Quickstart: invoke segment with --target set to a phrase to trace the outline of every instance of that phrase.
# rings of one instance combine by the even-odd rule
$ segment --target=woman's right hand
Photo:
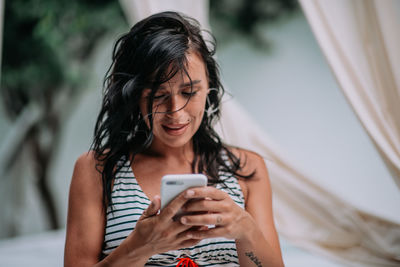
[[[143,213],[136,225],[135,229],[127,239],[127,247],[132,241],[133,248],[139,245],[147,247],[148,256],[150,256],[171,250],[181,249],[180,248],[192,246],[198,243],[202,239],[193,239],[191,235],[188,232],[189,228],[193,232],[193,227],[184,225],[178,220],[173,219],[177,213],[188,200],[185,196],[186,191],[184,191],[172,201],[159,213],[161,205],[160,196],[155,196],[148,208]],[[208,227],[199,227],[198,231],[204,230]]]

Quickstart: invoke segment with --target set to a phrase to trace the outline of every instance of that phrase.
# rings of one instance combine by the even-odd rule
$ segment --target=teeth
[[[187,125],[176,126],[172,126],[166,125],[164,126],[170,129],[180,129],[186,126]]]

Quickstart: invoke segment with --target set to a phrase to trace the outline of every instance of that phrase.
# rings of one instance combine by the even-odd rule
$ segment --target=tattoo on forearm
[[[246,252],[245,255],[249,257],[251,261],[253,261],[257,267],[262,267],[262,265],[258,258],[252,253],[254,252]]]

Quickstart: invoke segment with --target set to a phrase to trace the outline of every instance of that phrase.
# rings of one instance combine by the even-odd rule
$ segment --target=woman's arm
[[[100,259],[104,233],[104,213],[102,205],[102,188],[101,175],[95,170],[95,161],[92,153],[85,153],[79,157],[76,162],[70,186],[66,238],[64,257],[64,267],[81,266],[92,266],[97,263]]]
[[[252,170],[255,170],[255,175],[250,179],[244,180],[242,184],[246,187],[247,194],[246,201],[246,210],[251,216],[248,221],[245,236],[237,241],[237,248],[241,266],[283,266],[283,262],[281,252],[278,236],[274,224],[272,206],[272,195],[267,168],[263,159],[255,153],[241,150],[241,154],[247,159],[244,168],[244,173],[248,173]]]
[[[192,233],[193,238],[201,239],[215,237],[223,237],[236,240],[240,266],[244,267],[279,266],[283,266],[283,264],[278,237],[275,229],[272,212],[272,202],[271,191],[266,167],[262,158],[256,154],[251,152],[241,150],[235,152],[240,153],[240,157],[245,164],[241,170],[242,174],[248,174],[255,170],[255,175],[250,179],[240,182],[246,194],[246,205],[245,210],[240,207],[232,200],[228,194],[213,187],[195,188],[188,190],[187,198],[198,199],[187,203],[183,209],[188,212],[202,212],[202,214],[188,215],[182,217],[181,222],[186,225],[199,226],[204,225],[215,224],[216,227],[202,232]]]
[[[66,236],[64,256],[64,266],[69,267],[82,266],[80,267],[93,266],[118,266],[118,261],[124,264],[128,263],[128,259],[129,252],[124,245],[114,250],[113,255],[110,254],[107,258],[100,262],[103,242],[104,238],[105,220],[105,212],[103,208],[102,182],[101,175],[96,169],[96,162],[94,158],[94,153],[90,152],[80,156],[76,162],[70,186]],[[136,265],[130,266],[143,266],[147,259],[146,257],[147,253],[143,253],[141,257],[134,257]]]

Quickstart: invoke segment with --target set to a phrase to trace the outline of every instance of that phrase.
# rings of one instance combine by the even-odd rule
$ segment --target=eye
[[[186,97],[191,97],[197,94],[197,91],[200,89],[185,88],[185,89],[181,91],[181,94]]]
[[[156,100],[158,100],[166,97],[166,95],[164,94],[158,94],[160,95],[155,95],[154,98]]]
[[[156,92],[153,98],[155,100],[162,100],[168,97],[169,95],[169,93],[164,90],[160,90]]]
[[[197,92],[193,91],[189,92],[182,92],[182,96],[183,95],[187,97],[193,96],[196,95]]]

